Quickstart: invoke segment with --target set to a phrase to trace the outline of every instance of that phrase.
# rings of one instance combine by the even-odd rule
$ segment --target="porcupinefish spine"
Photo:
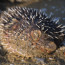
[[[27,22],[29,24],[32,25],[33,22],[42,31],[47,34],[54,39],[55,38],[58,39],[60,36],[64,36],[65,34],[64,32],[65,32],[65,26],[62,25],[63,25],[58,23],[60,21],[58,20],[54,22],[55,21],[50,18],[43,13],[43,12],[39,11],[38,9],[28,8],[25,7],[26,8],[18,7],[17,6],[12,8],[8,8],[8,10],[4,11],[4,16],[1,17],[3,23],[4,22],[4,24],[7,24],[9,26],[9,23],[12,23],[11,21],[12,20],[12,18],[16,18],[17,20],[20,20],[23,19],[23,18],[26,19],[28,22]],[[13,23],[14,23],[14,22]],[[5,26],[5,25],[4,25]]]

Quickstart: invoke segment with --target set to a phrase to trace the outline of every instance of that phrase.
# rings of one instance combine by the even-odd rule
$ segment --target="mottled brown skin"
[[[50,53],[56,50],[56,46],[54,42],[51,40],[50,41],[51,38],[47,36],[49,35],[45,34],[41,31],[33,24],[31,25],[24,23],[25,20],[22,21],[22,23],[19,21],[15,19],[12,20],[16,22],[14,23],[10,26],[9,25],[6,29],[5,27],[2,34],[1,33],[2,39],[1,39],[4,50],[5,48],[8,53],[7,56],[10,62],[13,62],[15,57],[17,59],[15,60],[22,59],[24,57],[29,58],[30,57],[34,58],[32,57],[39,57],[43,55],[45,53]],[[18,30],[21,29],[22,24],[23,24],[27,27],[24,27],[24,30]]]

